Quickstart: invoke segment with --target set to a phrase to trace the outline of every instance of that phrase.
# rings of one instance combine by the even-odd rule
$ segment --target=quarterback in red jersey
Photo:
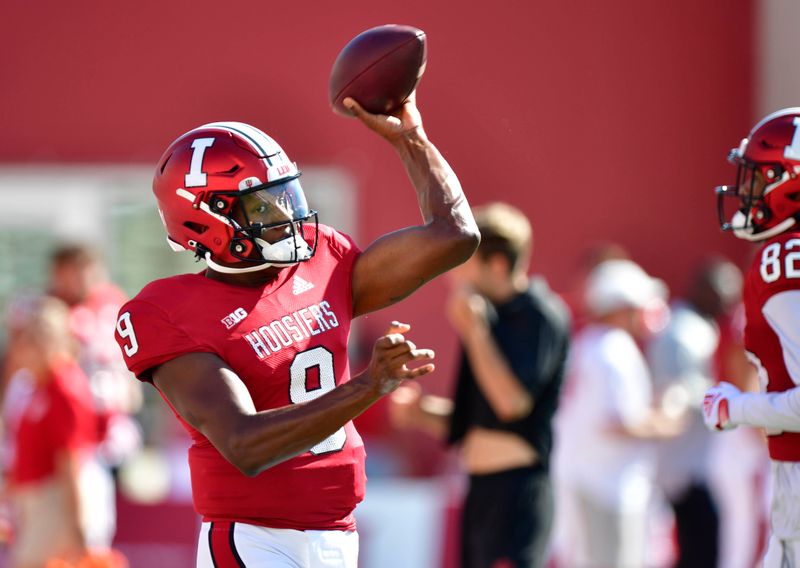
[[[763,241],[746,276],[744,291],[746,319],[744,343],[750,360],[758,370],[762,393],[742,393],[730,383],[723,382],[708,391],[704,401],[705,422],[710,428],[723,430],[742,425],[764,428],[767,435],[772,473],[771,536],[764,564],[765,568],[775,568],[800,565],[800,225],[800,108],[789,108],[774,113],[762,119],[736,149],[732,150],[729,160],[738,166],[737,184],[717,188],[722,229],[733,231],[736,236],[751,241]],[[725,211],[729,196],[738,199],[738,208],[730,218]]]
[[[169,146],[157,165],[153,188],[171,247],[190,250],[207,263],[207,271],[153,281],[120,310],[116,336],[130,369],[142,380],[153,383],[193,438],[189,454],[194,504],[203,521],[198,551],[197,567],[248,566],[356,567],[358,542],[352,511],[364,495],[364,448],[351,420],[404,381],[432,372],[432,350],[418,348],[404,335],[411,327],[394,321],[388,333],[377,341],[366,371],[350,378],[347,347],[351,319],[395,303],[432,278],[469,258],[480,238],[457,177],[425,134],[413,96],[392,116],[368,114],[353,100],[346,101],[357,118],[395,147],[411,179],[423,217],[422,224],[383,236],[362,252],[350,238],[317,222],[317,213],[307,207],[297,167],[274,140],[255,127],[235,122],[208,123],[183,135]]]

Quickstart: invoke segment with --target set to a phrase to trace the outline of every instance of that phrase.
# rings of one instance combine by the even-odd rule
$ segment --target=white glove
[[[731,399],[738,397],[742,393],[739,389],[730,383],[722,381],[717,385],[709,389],[704,396],[703,405],[703,413],[706,426],[711,430],[728,430],[738,426],[730,420],[729,411],[729,404]]]

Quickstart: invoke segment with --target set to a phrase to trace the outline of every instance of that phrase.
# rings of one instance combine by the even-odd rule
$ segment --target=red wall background
[[[359,31],[385,22],[407,23],[424,29],[429,35],[429,63],[418,97],[429,135],[452,164],[473,204],[501,198],[520,207],[531,216],[536,236],[533,270],[544,273],[558,291],[570,291],[582,251],[598,240],[620,241],[644,267],[680,291],[688,271],[705,253],[720,252],[743,262],[746,248],[717,229],[712,186],[733,180],[724,157],[753,124],[754,2],[675,0],[669,2],[500,0],[491,3],[408,0],[391,4],[364,0],[344,2],[186,1],[119,3],[94,0],[73,2],[8,0],[0,24],[0,162],[153,162],[174,137],[199,124],[217,119],[251,122],[274,136],[298,163],[347,167],[359,185],[360,240],[364,245],[384,232],[418,221],[413,193],[392,150],[356,122],[333,115],[326,102],[328,70],[340,48]],[[417,343],[440,350],[439,379],[426,379],[434,390],[443,389],[451,377],[454,341],[439,311],[446,287],[438,281],[396,307],[368,318],[362,328],[369,341],[394,317],[414,324]]]
[[[136,2],[5,0],[0,11],[0,162],[14,164],[65,162],[154,164],[169,141],[192,127],[215,119],[251,122],[273,135],[299,164],[346,167],[358,182],[360,240],[364,245],[385,232],[418,221],[414,195],[392,150],[354,121],[334,116],[326,102],[328,70],[340,48],[355,34],[374,25],[393,22],[415,25],[429,33],[429,63],[417,96],[429,134],[455,168],[473,204],[501,198],[522,208],[532,218],[536,239],[533,270],[545,274],[558,291],[571,292],[583,251],[600,240],[621,242],[644,267],[680,291],[691,267],[703,256],[717,251],[743,264],[748,249],[729,235],[721,235],[716,227],[713,186],[734,179],[724,157],[753,124],[754,4],[753,0],[589,1],[498,0],[490,3],[411,0],[389,3],[371,0],[270,2],[262,0],[143,0]],[[446,291],[440,279],[392,309],[367,317],[361,327],[366,345],[394,318],[411,322],[417,344],[437,348],[440,372],[424,380],[430,391],[446,392],[452,379],[455,342],[439,310]],[[433,451],[432,443],[400,437],[392,442],[421,456]],[[383,420],[380,409],[368,412],[366,422]]]

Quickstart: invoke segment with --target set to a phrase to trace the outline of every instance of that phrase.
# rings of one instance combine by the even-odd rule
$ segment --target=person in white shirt
[[[588,277],[585,293],[585,305],[593,320],[575,337],[568,367],[567,382],[556,424],[558,454],[557,465],[558,494],[560,501],[561,526],[567,529],[561,555],[566,566],[638,568],[647,565],[647,517],[655,471],[654,439],[673,436],[679,431],[680,423],[652,408],[652,385],[647,365],[635,339],[643,334],[645,309],[654,304],[662,304],[667,292],[662,282],[649,276],[640,266],[630,260],[610,260],[597,265]]]

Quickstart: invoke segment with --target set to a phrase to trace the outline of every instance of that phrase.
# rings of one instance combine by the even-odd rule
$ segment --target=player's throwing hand
[[[343,104],[357,118],[369,128],[391,142],[395,141],[411,131],[421,130],[422,120],[416,105],[416,96],[413,92],[406,100],[401,107],[389,115],[373,114],[367,111],[356,101],[349,97],[345,99]]]
[[[432,360],[435,355],[432,349],[418,349],[414,343],[406,338],[404,334],[411,329],[410,325],[396,321],[391,324],[387,333],[376,341],[370,363],[366,372],[367,376],[371,379],[382,395],[392,392],[400,385],[403,380],[414,379],[425,375],[433,371],[435,367],[433,363],[428,363],[418,367],[410,368],[408,364],[415,361],[425,361]]]

